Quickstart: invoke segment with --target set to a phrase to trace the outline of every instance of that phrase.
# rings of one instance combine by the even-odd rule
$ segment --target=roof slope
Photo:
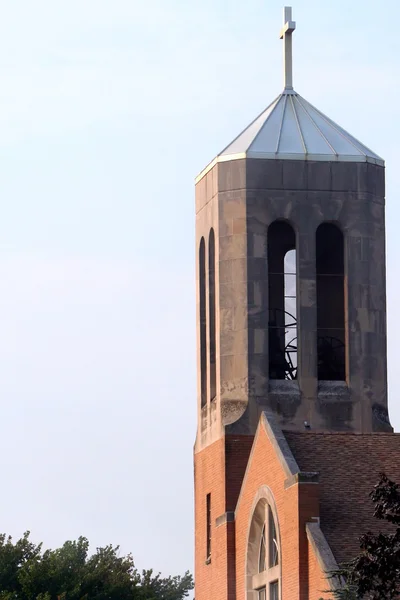
[[[285,7],[283,25],[279,37],[283,39],[284,75],[284,91],[202,171],[196,179],[197,183],[216,163],[245,158],[356,162],[368,162],[384,166],[384,160],[360,142],[299,95],[293,88],[292,35],[296,28],[296,22],[292,21],[292,7]]]
[[[373,517],[374,507],[369,495],[382,472],[400,484],[400,434],[388,433],[364,434],[338,433],[304,433],[284,432],[290,448],[302,471],[316,471],[320,473],[320,525],[338,563],[352,559],[359,551],[359,536],[368,531],[388,530],[389,526]]]
[[[196,179],[197,183],[216,163],[245,158],[350,162],[368,162],[384,166],[384,160],[325,115],[292,89],[285,89],[282,93],[205,168]]]
[[[238,154],[253,158],[267,158],[307,160],[366,162],[383,165],[384,161],[380,157],[365,146],[294,91],[285,91],[272,102],[265,111],[250,124],[237,138],[220,153],[218,157],[233,157]]]

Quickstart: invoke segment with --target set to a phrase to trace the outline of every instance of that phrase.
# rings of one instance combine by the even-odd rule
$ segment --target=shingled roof
[[[389,526],[373,517],[374,506],[369,496],[380,475],[383,471],[390,479],[400,483],[400,434],[388,433],[357,434],[349,433],[304,433],[284,432],[288,443],[301,470],[319,472],[320,490],[320,524],[338,564],[354,557],[359,551],[359,536],[368,531],[387,531]]]

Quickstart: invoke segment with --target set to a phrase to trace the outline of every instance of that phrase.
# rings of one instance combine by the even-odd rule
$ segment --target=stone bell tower
[[[282,94],[203,170],[196,180],[196,243],[198,262],[198,310],[199,444],[218,437],[224,425],[242,432],[253,432],[261,410],[267,406],[276,413],[285,429],[378,431],[390,429],[387,410],[386,355],[385,234],[384,161],[295,92],[292,83],[292,36],[295,26],[287,7],[283,31],[285,86]]]
[[[231,522],[259,417],[264,409],[274,413],[283,430],[368,432],[391,431],[387,408],[385,252],[385,162],[292,89],[292,36],[296,26],[287,7],[281,34],[284,47],[284,88],[282,93],[197,176],[196,183],[197,322],[198,358],[198,425],[195,449],[196,525],[196,582],[204,598],[214,597],[220,581],[231,581],[229,558],[221,574],[201,567],[211,559],[211,523],[218,525],[212,542],[229,557],[234,541]]]

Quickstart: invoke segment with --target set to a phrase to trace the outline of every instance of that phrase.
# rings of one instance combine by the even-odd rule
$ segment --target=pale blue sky
[[[94,545],[120,542],[123,552],[132,551],[139,567],[150,567],[173,573],[192,567],[193,541],[192,449],[195,431],[194,176],[282,90],[280,30],[283,4],[275,0],[205,0],[196,3],[179,0],[0,0],[0,189],[2,204],[0,224],[0,385],[2,404],[1,472],[2,482],[0,530],[17,536],[30,527],[34,539],[53,546],[84,533]],[[294,86],[303,96],[387,160],[387,208],[390,412],[393,425],[400,430],[400,385],[397,380],[400,335],[398,265],[400,247],[397,180],[400,130],[399,79],[400,39],[395,30],[400,14],[398,1],[293,1],[293,15],[298,27],[294,35]]]

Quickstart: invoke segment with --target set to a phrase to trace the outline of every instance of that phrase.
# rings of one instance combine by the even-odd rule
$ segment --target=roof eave
[[[223,154],[216,157],[195,179],[196,184],[218,163],[232,161],[247,158],[269,160],[299,160],[308,161],[331,162],[355,162],[359,163],[366,162],[380,166],[385,167],[385,161],[377,156],[375,157],[366,155],[316,154],[288,153],[276,153],[247,151],[233,154]]]

